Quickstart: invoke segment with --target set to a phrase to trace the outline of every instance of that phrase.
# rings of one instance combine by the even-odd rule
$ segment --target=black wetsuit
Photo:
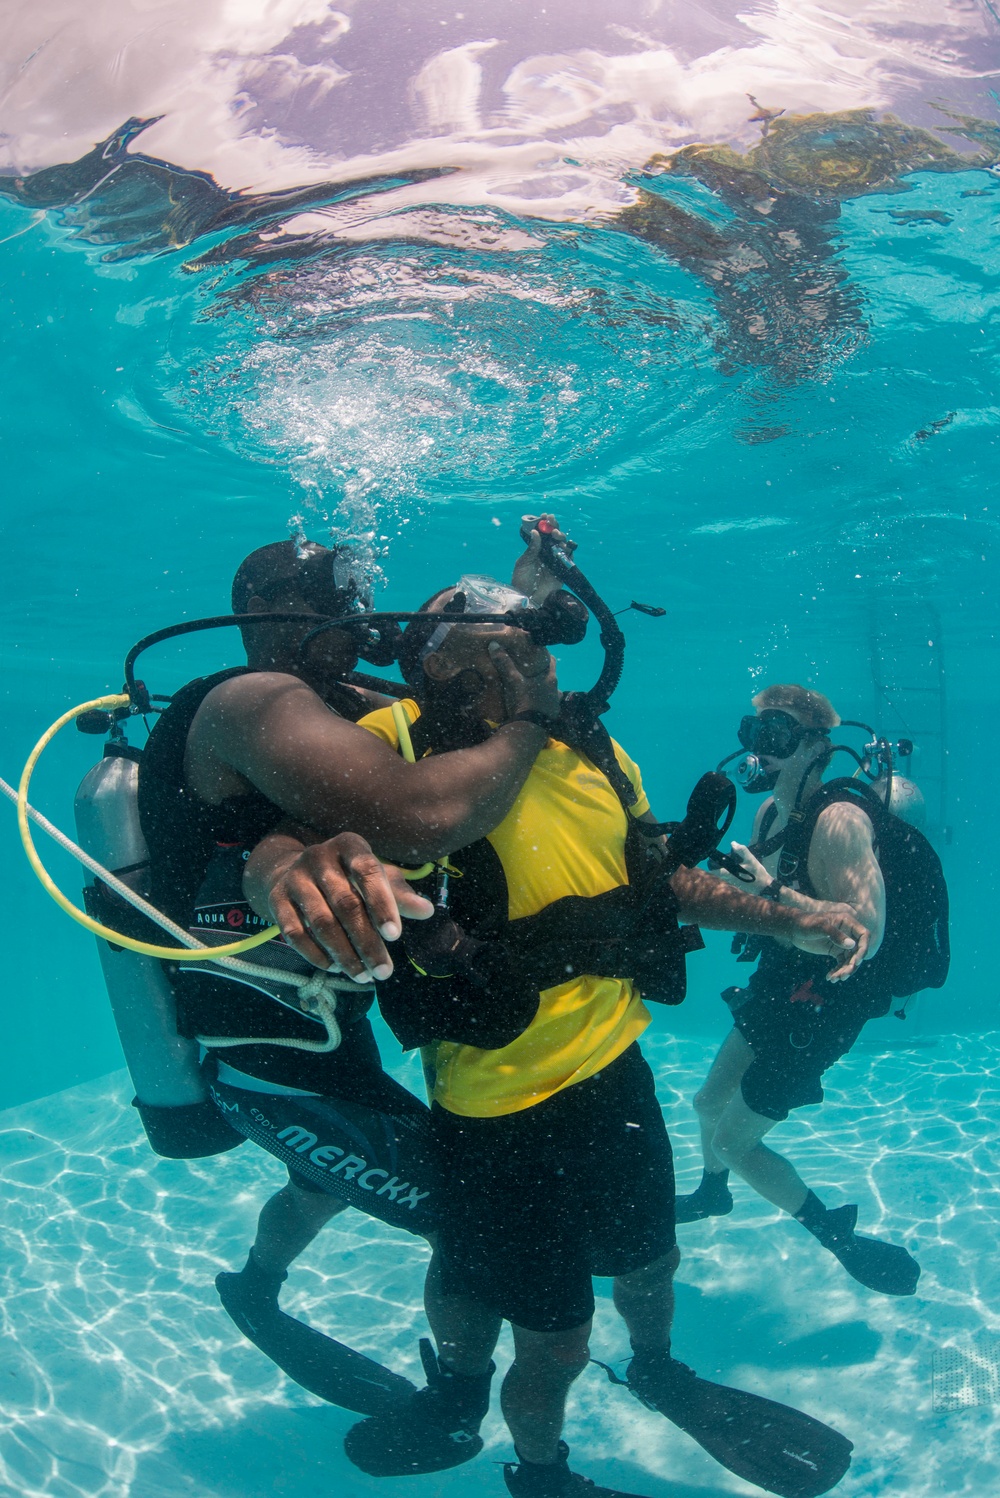
[[[343,1041],[326,1055],[278,1045],[255,1044],[207,1049],[206,1069],[211,1097],[230,1125],[280,1158],[300,1187],[336,1195],[380,1218],[415,1232],[426,1232],[435,1221],[436,1175],[427,1108],[383,1071],[371,1026],[362,1009],[337,1001]],[[142,754],[139,777],[139,815],[150,852],[152,901],[181,925],[198,930],[197,910],[204,907],[204,889],[229,872],[228,929],[236,940],[261,924],[241,894],[242,864],[251,849],[284,819],[284,812],[256,789],[213,806],[194,795],[185,780],[184,759],[188,735],[199,706],[218,684],[249,671],[237,668],[193,681],[178,692],[157,723]],[[189,1037],[261,1036],[324,1041],[327,1031],[319,1021],[274,1000],[250,984],[174,964],[167,967],[177,1001],[179,1032]],[[345,689],[335,706],[345,718],[370,710],[364,700]],[[260,1086],[241,1086],[217,1076],[219,1062]]]
[[[746,1105],[759,1115],[781,1121],[795,1108],[823,1101],[822,1074],[852,1048],[867,1020],[885,1015],[891,1006],[891,991],[878,954],[841,983],[829,984],[826,976],[838,961],[784,946],[769,938],[761,938],[759,964],[749,980],[744,1002],[734,1005],[734,1023],[754,1051],[754,1059],[742,1079],[741,1090]],[[807,877],[807,852],[785,883],[814,899],[820,899]],[[773,818],[763,824],[753,851],[758,852]]]

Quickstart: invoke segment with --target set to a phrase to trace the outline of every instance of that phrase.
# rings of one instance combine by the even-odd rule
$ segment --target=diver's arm
[[[881,872],[873,851],[870,821],[861,809],[846,803],[836,803],[821,814],[811,841],[808,868],[810,882],[821,898],[813,898],[786,885],[781,885],[773,899],[783,905],[805,913],[823,915],[848,914],[866,926],[870,939],[865,959],[874,957],[882,941],[885,917],[885,892]],[[776,881],[745,845],[732,842],[732,850],[746,872],[754,875],[753,883],[742,885],[747,893],[764,894]]]
[[[869,941],[869,931],[852,913],[828,910],[821,913],[806,913],[750,895],[731,887],[720,879],[699,869],[682,866],[671,878],[671,886],[679,902],[678,920],[712,929],[737,931],[786,939],[794,946],[812,953],[845,958],[843,963],[827,976],[832,981],[838,981],[854,972],[866,953]]]
[[[872,958],[879,949],[884,933],[886,905],[884,880],[873,849],[871,820],[860,807],[846,802],[835,802],[824,810],[818,818],[809,849],[808,872],[810,881],[820,899],[849,907],[853,914],[866,928],[870,936],[867,957]]]
[[[214,804],[253,785],[290,816],[331,837],[349,827],[376,847],[380,856],[411,863],[437,857],[484,836],[506,816],[546,738],[543,729],[530,721],[508,722],[477,746],[428,757],[410,766],[376,736],[336,716],[306,684],[287,674],[257,672],[219,684],[204,700],[189,734],[185,765],[188,781],[199,795]],[[524,678],[506,654],[498,650],[492,658],[504,684],[511,715],[532,709],[553,718],[558,710],[558,692],[551,663],[545,678]]]
[[[682,924],[695,924],[710,929],[737,931],[785,939],[800,949],[818,954],[842,957],[848,953],[843,963],[827,975],[830,981],[838,981],[854,972],[867,951],[869,932],[850,910],[819,906],[815,912],[800,912],[735,888],[718,876],[683,865],[671,876],[670,883],[679,904],[677,919]],[[650,809],[637,819],[654,825],[657,819]],[[660,838],[661,847],[668,840]]]

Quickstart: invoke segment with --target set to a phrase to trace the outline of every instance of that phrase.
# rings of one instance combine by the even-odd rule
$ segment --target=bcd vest
[[[627,812],[624,861],[628,882],[594,896],[566,895],[529,916],[510,919],[507,875],[496,849],[484,838],[450,855],[448,918],[459,926],[462,939],[452,953],[439,953],[431,971],[425,959],[431,924],[404,922],[403,941],[410,961],[397,963],[393,976],[378,988],[381,1011],[405,1050],[442,1039],[483,1049],[501,1049],[525,1030],[535,1016],[541,992],[583,975],[633,981],[643,998],[676,1005],[686,996],[686,954],[704,945],[698,928],[678,924],[678,902],[658,855]],[[593,754],[593,729],[588,738],[586,758],[604,774],[604,760],[615,755],[607,731],[600,726],[605,751]],[[411,731],[418,756],[428,747],[419,718]],[[434,899],[434,875],[415,887]],[[621,802],[626,801],[611,776],[605,775]],[[553,736],[575,749],[569,737],[557,731]],[[615,759],[619,779],[625,778]]]

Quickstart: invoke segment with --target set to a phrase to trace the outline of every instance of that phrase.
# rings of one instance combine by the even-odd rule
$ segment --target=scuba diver
[[[684,994],[686,954],[702,944],[695,924],[781,935],[805,951],[839,959],[838,975],[851,973],[864,954],[868,932],[852,913],[819,905],[807,913],[742,893],[696,867],[720,834],[712,817],[698,847],[692,820],[661,825],[652,817],[636,765],[580,707],[579,694],[568,694],[542,722],[548,734],[512,807],[484,838],[455,845],[445,864],[425,871],[436,915],[403,933],[408,960],[377,986],[382,1013],[405,1049],[423,1048],[442,1178],[449,1188],[426,1286],[426,1310],[438,1348],[420,1345],[428,1384],[388,1413],[356,1424],[344,1442],[349,1459],[372,1476],[404,1476],[455,1465],[480,1451],[501,1320],[511,1321],[516,1354],[500,1395],[517,1456],[504,1470],[511,1494],[629,1498],[571,1471],[561,1432],[567,1390],[588,1362],[595,1274],[615,1277],[614,1301],[629,1330],[633,1354],[624,1383],[636,1398],[680,1425],[731,1471],[791,1498],[822,1494],[844,1475],[852,1447],[843,1436],[796,1410],[700,1379],[671,1356],[672,1279],[679,1260],[674,1231],[672,1153],[649,1069],[636,1042],[651,1019],[643,998],[678,1003]],[[362,726],[420,763],[485,739],[504,708],[492,662],[502,647],[528,678],[547,675],[549,656],[527,631],[496,624],[498,603],[514,622],[520,601],[492,579],[470,576],[435,595],[406,629],[398,659],[413,697],[361,720]],[[310,878],[320,901],[325,847],[282,835],[264,840],[251,856],[246,884],[259,911],[281,915],[290,888],[298,900]]]
[[[252,1138],[288,1165],[289,1183],[264,1206],[245,1269],[216,1281],[224,1305],[243,1332],[307,1388],[362,1412],[374,1406],[357,1400],[358,1378],[387,1395],[412,1386],[278,1312],[277,1296],[289,1266],[330,1218],[350,1204],[418,1235],[432,1231],[440,1203],[427,1107],[384,1073],[366,1011],[373,999],[372,981],[393,971],[385,943],[399,937],[400,916],[425,919],[433,908],[402,879],[383,870],[368,846],[373,841],[385,856],[420,860],[482,835],[506,814],[544,738],[536,719],[559,706],[552,672],[528,678],[503,650],[492,661],[499,727],[489,740],[412,767],[352,722],[389,698],[351,680],[361,647],[382,660],[364,623],[362,590],[351,569],[350,552],[287,541],[260,548],[243,561],[233,582],[232,609],[239,616],[249,665],[196,680],[177,692],[153,729],[139,762],[138,810],[150,856],[152,903],[209,943],[260,926],[241,890],[249,849],[267,833],[308,809],[311,823],[334,834],[323,875],[323,907],[314,920],[308,900],[294,906],[314,964],[347,977],[336,1000],[336,1036],[326,1040],[320,1016],[303,1003],[279,1006],[265,978],[243,979],[209,964],[176,964],[171,974],[180,1036],[197,1037],[206,1052],[210,1100],[200,1111],[137,1104],[154,1146],[164,1153],[207,1153]],[[286,945],[273,942],[258,952],[274,966],[308,966]],[[203,1149],[171,1135],[205,1126],[204,1109],[215,1114]],[[348,617],[343,627],[325,631],[303,649],[304,636],[329,617]],[[537,541],[521,561],[521,574],[538,583]]]
[[[735,1021],[694,1101],[701,1129],[705,1171],[695,1192],[677,1199],[677,1221],[685,1223],[729,1213],[734,1205],[727,1181],[732,1170],[768,1201],[791,1215],[863,1285],[887,1295],[913,1295],[921,1268],[903,1247],[855,1233],[857,1206],[826,1207],[789,1162],[762,1141],[794,1109],[823,1101],[823,1073],[854,1046],[867,1020],[887,1014],[893,999],[943,984],[948,970],[947,893],[937,856],[919,832],[894,816],[892,769],[878,780],[858,755],[859,775],[823,783],[823,775],[835,750],[829,734],[842,722],[827,697],[797,685],[774,685],[752,698],[756,713],[743,717],[738,736],[746,757],[738,772],[750,794],[771,793],[756,815],[750,847],[733,842],[739,880],[775,905],[810,912],[834,904],[863,924],[870,938],[864,960],[851,977],[829,971],[826,962],[771,936],[745,945],[741,961],[760,959],[747,987],[726,990]],[[872,736],[868,749],[885,755],[890,746]],[[877,782],[866,790],[860,769]]]

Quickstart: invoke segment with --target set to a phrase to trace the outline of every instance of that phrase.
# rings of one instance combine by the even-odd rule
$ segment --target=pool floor
[[[0,1243],[0,1490],[24,1498],[288,1498],[406,1493],[418,1498],[504,1494],[500,1462],[513,1453],[496,1401],[483,1429],[486,1448],[473,1464],[444,1474],[380,1482],[356,1471],[342,1454],[342,1436],[357,1418],[301,1391],[240,1336],[219,1306],[212,1281],[220,1268],[241,1266],[260,1202],[284,1179],[278,1165],[251,1145],[216,1159],[187,1163],[156,1160],[145,1144],[123,1072],[0,1114]],[[703,1373],[797,1405],[841,1428],[856,1444],[854,1464],[837,1493],[892,1498],[982,1497],[997,1491],[1000,1324],[1000,1194],[997,1172],[999,1034],[943,1037],[915,1049],[857,1049],[829,1078],[827,1103],[783,1125],[774,1138],[828,1203],[860,1202],[859,1228],[905,1242],[924,1266],[917,1297],[899,1302],[860,1288],[802,1229],[736,1184],[736,1207],[729,1219],[683,1227],[674,1350]],[[417,1338],[426,1332],[420,1301],[426,1249],[352,1211],[333,1223],[293,1269],[283,1307],[420,1383]],[[574,1387],[566,1433],[576,1467],[595,1480],[659,1498],[760,1492],[728,1474],[664,1419],[643,1409],[592,1365]],[[715,1049],[708,1041],[671,1039],[664,1032],[645,1042],[675,1145],[681,1190],[694,1186],[700,1170],[689,1100]],[[627,1357],[627,1340],[609,1299],[610,1282],[599,1282],[593,1356],[616,1364]],[[511,1358],[506,1331],[497,1358],[501,1373]]]

